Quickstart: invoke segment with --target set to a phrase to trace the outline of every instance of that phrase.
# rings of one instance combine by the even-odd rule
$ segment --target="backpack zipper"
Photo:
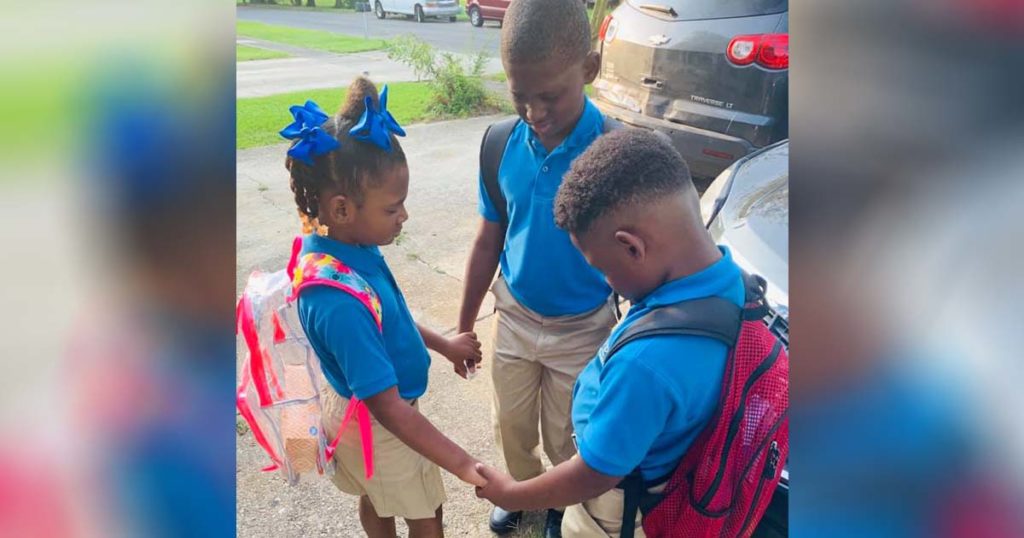
[[[745,536],[749,526],[752,522],[752,518],[757,508],[765,483],[774,477],[777,470],[780,454],[777,441],[773,440],[768,452],[767,462],[761,475],[760,481],[754,495],[750,509],[741,527],[741,531],[740,536]]]
[[[726,460],[732,443],[739,429],[740,423],[745,413],[746,398],[750,390],[759,378],[765,374],[776,361],[781,351],[781,345],[777,340],[771,353],[757,368],[748,379],[741,394],[740,406],[732,417],[716,475],[709,489],[698,503],[698,507],[706,510],[721,483],[724,474]]]

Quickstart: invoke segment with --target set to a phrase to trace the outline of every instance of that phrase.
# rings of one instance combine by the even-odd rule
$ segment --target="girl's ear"
[[[341,194],[337,194],[327,199],[325,210],[321,212],[329,216],[331,222],[323,223],[329,226],[336,224],[344,225],[352,222],[355,216],[355,205],[352,199]]]
[[[630,259],[636,262],[643,262],[646,258],[646,243],[641,237],[629,231],[623,230],[617,230],[614,235],[618,245],[624,249]]]

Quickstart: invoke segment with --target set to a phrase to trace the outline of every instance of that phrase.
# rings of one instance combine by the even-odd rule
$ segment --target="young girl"
[[[481,359],[480,343],[471,331],[447,339],[414,321],[403,296],[377,246],[393,242],[408,217],[404,204],[408,192],[409,174],[405,156],[396,137],[405,134],[386,110],[386,87],[379,97],[372,82],[360,77],[349,87],[347,99],[339,113],[330,118],[312,102],[291,109],[296,121],[280,133],[294,140],[285,162],[305,232],[300,259],[310,254],[331,256],[367,282],[376,299],[362,302],[357,296],[329,286],[312,286],[302,289],[298,298],[299,317],[328,382],[323,394],[323,421],[328,439],[333,439],[342,424],[346,408],[353,397],[364,402],[369,411],[372,434],[373,476],[367,479],[359,427],[352,421],[346,425],[335,453],[336,471],[332,481],[344,492],[360,496],[359,511],[362,526],[370,538],[396,536],[394,516],[405,518],[412,538],[443,536],[441,507],[445,494],[438,466],[479,487],[485,483],[475,469],[476,460],[436,429],[418,410],[417,400],[426,390],[429,363],[428,346],[452,361],[458,374],[465,376],[466,361],[477,362]]]

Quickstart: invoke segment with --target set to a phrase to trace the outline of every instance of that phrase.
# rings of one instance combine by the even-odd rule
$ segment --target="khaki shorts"
[[[356,419],[351,419],[347,425],[334,454],[335,470],[332,480],[341,491],[349,494],[368,497],[379,517],[400,517],[406,519],[433,519],[437,509],[447,500],[439,469],[436,465],[406,445],[380,424],[371,414],[374,455],[374,474],[370,480],[366,480],[360,433]],[[335,392],[327,383],[321,393],[323,409],[322,417],[327,439],[333,439],[343,419],[348,400]],[[411,404],[418,409],[417,402]]]
[[[595,498],[576,505],[567,507],[562,522],[562,538],[592,538],[596,537],[619,538],[621,533],[624,504],[624,490],[615,488]],[[645,534],[642,527],[640,510],[638,510],[635,522],[634,538],[644,538]],[[666,485],[665,483],[649,489],[650,493],[659,493],[663,491]]]

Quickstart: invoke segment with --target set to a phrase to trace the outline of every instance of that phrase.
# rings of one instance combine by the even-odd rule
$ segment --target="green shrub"
[[[493,111],[499,107],[499,103],[484,87],[483,74],[488,58],[487,54],[481,51],[467,62],[454,53],[436,51],[433,46],[413,36],[403,36],[390,41],[386,48],[389,58],[409,65],[414,71],[418,78],[426,80],[432,91],[432,102],[429,111],[438,116],[462,117]]]

